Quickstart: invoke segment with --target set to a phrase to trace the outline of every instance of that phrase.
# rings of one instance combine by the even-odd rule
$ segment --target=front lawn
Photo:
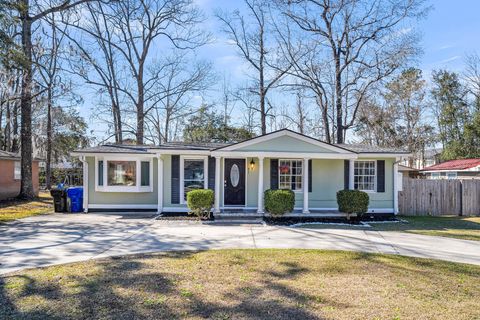
[[[0,223],[14,220],[36,215],[41,214],[49,213],[53,211],[53,200],[49,193],[45,192],[40,192],[39,197],[32,201],[28,201],[14,200],[4,201],[0,202]]]
[[[470,240],[475,240],[480,241],[480,217],[465,217],[447,216],[440,217],[419,216],[415,217],[399,217],[400,219],[408,221],[408,223],[376,224],[371,224],[376,230],[393,231],[399,231],[434,236],[439,236]]]
[[[476,319],[480,317],[480,266],[469,265],[397,256],[318,250],[214,250],[202,252],[184,252],[134,256],[71,264],[19,272],[0,278],[0,318],[11,319],[25,318],[88,319],[304,319]]]
[[[419,234],[433,236],[438,236],[455,238],[459,239],[480,241],[480,217],[468,217],[446,216],[435,217],[427,216],[399,216],[398,218],[405,222],[379,223],[370,223],[371,227],[358,225],[353,226],[329,224],[306,224],[300,227],[305,228],[325,229],[326,228],[362,230],[395,231]]]

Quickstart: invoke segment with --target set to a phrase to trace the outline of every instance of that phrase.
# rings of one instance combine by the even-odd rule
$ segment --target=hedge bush
[[[213,206],[214,202],[214,191],[209,189],[198,189],[196,190],[192,190],[187,193],[187,205],[190,210],[189,214],[193,214],[201,218],[210,218],[210,212]]]
[[[350,215],[355,213],[359,216],[363,215],[368,211],[369,201],[369,197],[367,193],[362,191],[356,190],[342,190],[337,192],[337,200],[339,211],[347,214],[347,219],[350,219]]]
[[[266,211],[275,216],[279,216],[284,214],[288,212],[292,212],[294,210],[295,198],[295,193],[291,190],[286,189],[282,189],[274,190],[270,189],[265,191],[264,195],[265,209]]]

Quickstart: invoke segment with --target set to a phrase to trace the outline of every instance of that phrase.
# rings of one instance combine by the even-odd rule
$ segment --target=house
[[[264,215],[263,192],[268,189],[286,188],[295,191],[295,215],[339,215],[336,199],[336,192],[345,188],[362,190],[370,194],[370,213],[392,214],[397,212],[397,200],[399,181],[398,162],[408,154],[404,151],[360,145],[334,145],[288,130],[284,129],[237,143],[227,144],[203,144],[169,143],[157,146],[105,145],[77,150],[72,154],[79,157],[83,164],[84,182],[84,210],[154,210],[160,212],[189,212],[186,203],[186,192],[198,188],[209,188],[214,190],[215,197],[214,214],[227,214],[233,211]]]
[[[423,152],[418,152],[420,153],[413,154],[407,158],[406,158],[399,164],[407,167],[420,170],[426,167],[434,165],[440,163],[440,156],[442,152],[443,148],[433,148],[431,149],[427,149]]]
[[[448,161],[428,167],[427,167],[420,171],[425,175],[427,179],[480,179],[480,159],[478,158],[476,159],[464,159],[452,160]]]
[[[8,152],[0,150],[0,200],[2,200],[14,197],[18,195],[20,191],[21,168],[20,161],[20,155],[16,153]],[[35,159],[32,164],[33,183],[35,194],[38,195],[39,189],[39,161]]]
[[[399,173],[401,173],[403,177],[410,178],[418,178],[420,174],[420,170],[400,164],[399,163],[398,168]]]

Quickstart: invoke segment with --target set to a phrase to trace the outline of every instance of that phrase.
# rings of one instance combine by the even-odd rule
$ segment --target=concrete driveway
[[[176,250],[197,250],[231,248],[294,248],[347,250],[378,253],[395,254],[460,262],[480,265],[480,242],[409,234],[397,232],[342,229],[329,228],[325,229],[315,229],[252,225],[227,226],[202,224],[197,222],[175,221],[161,221],[148,218],[134,218],[130,216],[91,214],[71,215],[56,214],[33,217],[0,226],[0,274],[27,268],[79,261],[103,257],[136,253]]]

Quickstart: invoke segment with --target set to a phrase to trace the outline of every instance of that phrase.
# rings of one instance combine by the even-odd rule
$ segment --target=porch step
[[[261,214],[253,213],[242,212],[239,212],[235,213],[220,213],[214,214],[215,222],[218,223],[223,223],[246,224],[244,223],[251,224],[263,224],[263,217]]]

